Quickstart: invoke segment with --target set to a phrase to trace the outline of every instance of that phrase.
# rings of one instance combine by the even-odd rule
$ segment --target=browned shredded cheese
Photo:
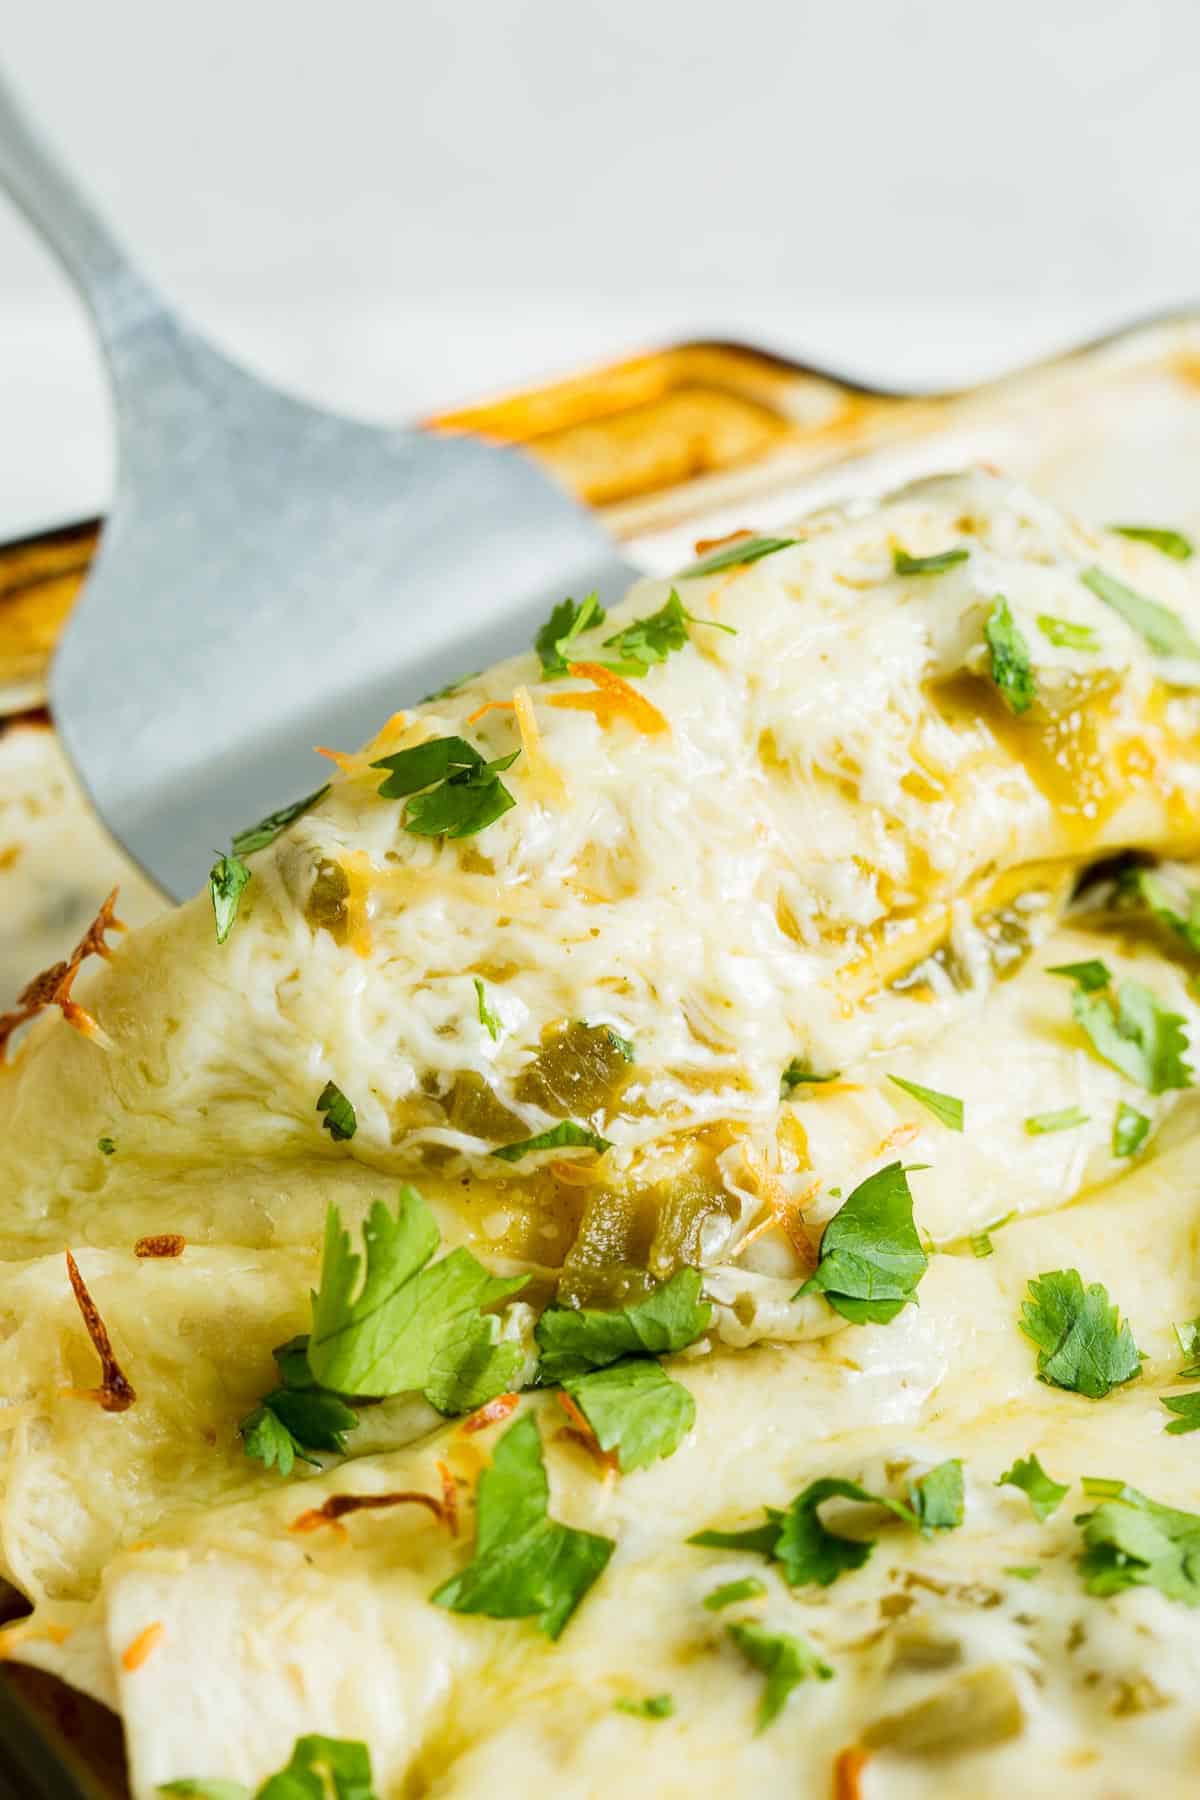
[[[385,1509],[404,1504],[418,1504],[427,1508],[440,1523],[446,1523],[454,1533],[457,1528],[457,1513],[452,1526],[447,1516],[444,1501],[431,1494],[413,1490],[373,1495],[338,1494],[329,1497],[321,1507],[311,1509],[297,1516],[289,1526],[289,1532],[307,1533],[329,1525],[339,1526],[342,1517],[360,1511]]]
[[[134,1252],[136,1257],[146,1259],[175,1258],[181,1255],[186,1245],[186,1239],[180,1234],[167,1233],[140,1237],[135,1243]]]
[[[519,1394],[512,1392],[497,1396],[467,1416],[458,1427],[459,1435],[470,1436],[508,1418],[519,1404]]]
[[[133,1405],[136,1398],[135,1391],[117,1362],[106,1327],[81,1275],[71,1251],[67,1249],[65,1253],[70,1282],[88,1334],[100,1360],[102,1380],[99,1388],[85,1391],[107,1412],[121,1412]]]
[[[110,931],[125,931],[126,925],[115,917],[113,910],[118,890],[113,888],[67,960],[55,964],[35,976],[20,993],[16,1007],[0,1015],[0,1060],[4,1055],[9,1039],[17,1028],[50,1004],[59,1006],[66,1021],[86,1036],[104,1038],[95,1019],[71,998],[73,983],[84,960],[93,953],[109,959],[112,954],[105,941],[105,934]]]

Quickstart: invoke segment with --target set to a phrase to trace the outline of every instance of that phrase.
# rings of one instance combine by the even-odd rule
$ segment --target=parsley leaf
[[[1183,1435],[1200,1429],[1200,1393],[1194,1393],[1161,1397],[1162,1403],[1167,1409],[1178,1416],[1168,1423],[1165,1428],[1168,1434]]]
[[[535,1338],[542,1357],[538,1379],[544,1384],[558,1383],[594,1368],[605,1367],[630,1354],[661,1355],[681,1351],[703,1334],[711,1323],[712,1307],[699,1299],[702,1278],[698,1270],[686,1266],[647,1296],[622,1308],[609,1311],[553,1305],[544,1310],[535,1327]]]
[[[310,1734],[296,1741],[289,1764],[259,1787],[253,1800],[377,1800],[372,1784],[370,1752],[364,1743]],[[158,1785],[158,1794],[187,1797],[187,1800],[251,1800],[250,1790],[241,1783],[216,1779],[186,1778]]]
[[[718,550],[679,573],[678,579],[689,579],[709,575],[727,568],[749,564],[802,541],[798,539],[761,536],[746,536]]]
[[[937,575],[968,560],[970,552],[966,547],[958,547],[926,556],[913,557],[901,548],[893,548],[893,570],[896,575],[904,576]]]
[[[749,1576],[721,1585],[704,1597],[703,1606],[710,1611],[719,1611],[731,1605],[745,1603],[764,1597],[768,1591],[766,1585],[756,1577]]]
[[[117,1146],[115,1140],[110,1136],[100,1136],[97,1141],[97,1147],[101,1154],[107,1157],[115,1154]]]
[[[1099,635],[1094,628],[1058,618],[1049,614],[1039,613],[1036,620],[1039,631],[1053,646],[1085,651],[1097,651],[1100,647]]]
[[[1022,1305],[1021,1330],[1038,1346],[1037,1373],[1041,1381],[1096,1399],[1106,1396],[1112,1389],[1139,1376],[1142,1359],[1127,1321],[1122,1321],[1103,1284],[1085,1286],[1078,1271],[1071,1269],[1047,1273],[1029,1281],[1029,1297]]]
[[[310,794],[268,815],[256,824],[237,833],[232,840],[232,850],[235,857],[244,857],[269,846],[291,824],[323,799],[329,791],[329,783]]]
[[[1172,1327],[1181,1352],[1185,1358],[1190,1359],[1188,1364],[1179,1371],[1178,1379],[1196,1380],[1200,1378],[1200,1362],[1196,1359],[1200,1351],[1200,1317]]]
[[[572,1120],[562,1120],[556,1125],[533,1137],[494,1149],[491,1154],[508,1162],[516,1162],[531,1152],[567,1147],[588,1147],[603,1155],[611,1146],[611,1142],[592,1130]]]
[[[269,1394],[238,1426],[246,1456],[262,1461],[266,1468],[277,1467],[281,1477],[291,1475],[296,1459],[320,1467],[312,1451],[345,1455],[345,1433],[357,1426],[358,1416],[339,1395],[324,1390],[311,1383],[306,1387],[281,1386]]]
[[[334,1141],[344,1141],[353,1137],[357,1129],[357,1119],[354,1106],[333,1081],[328,1081],[323,1089],[316,1103],[316,1110],[324,1115],[322,1124]]]
[[[995,1485],[1015,1487],[1025,1493],[1037,1520],[1042,1523],[1055,1512],[1069,1491],[1070,1484],[1057,1483],[1044,1469],[1035,1453],[1026,1458],[1018,1458],[1008,1470],[1002,1474]]]
[[[664,662],[670,653],[683,649],[688,641],[687,625],[708,626],[736,636],[735,629],[716,620],[696,617],[684,608],[676,590],[672,589],[668,599],[658,612],[633,622],[604,641],[604,648],[616,648],[620,661],[616,671],[623,675],[643,676],[650,666]]]
[[[964,1130],[964,1105],[961,1099],[889,1074],[887,1079],[922,1104],[947,1128],[959,1132]]]
[[[1187,912],[1180,911],[1171,887],[1158,872],[1148,868],[1135,868],[1126,872],[1121,882],[1118,897],[1123,902],[1141,906],[1178,939],[1194,954],[1200,954],[1200,894],[1185,890],[1181,897]]]
[[[472,1562],[431,1594],[433,1603],[459,1613],[482,1613],[495,1618],[537,1617],[539,1629],[552,1640],[558,1637],[584,1596],[605,1568],[616,1545],[612,1539],[563,1525],[548,1516],[549,1490],[537,1422],[532,1413],[526,1413],[497,1441],[491,1465],[479,1475],[476,1542]]]
[[[1154,1586],[1169,1599],[1200,1606],[1200,1515],[1169,1508],[1120,1481],[1084,1479],[1085,1494],[1102,1500],[1093,1512],[1077,1516],[1085,1547],[1078,1564],[1087,1592],[1104,1598],[1131,1586]]]
[[[1130,627],[1138,633],[1157,654],[1165,657],[1200,658],[1200,647],[1192,637],[1183,620],[1172,610],[1139,593],[1096,565],[1081,572],[1080,579],[1100,600],[1121,616]]]
[[[797,1635],[773,1632],[752,1623],[744,1622],[727,1625],[727,1633],[751,1664],[768,1677],[758,1708],[756,1730],[760,1732],[767,1728],[779,1714],[793,1689],[807,1678],[832,1679],[834,1672],[805,1640]]]
[[[319,1385],[347,1395],[379,1397],[420,1389],[440,1412],[467,1411],[512,1386],[523,1360],[519,1344],[498,1342],[499,1321],[479,1310],[514,1293],[526,1283],[527,1277],[495,1278],[463,1247],[432,1263],[440,1238],[431,1212],[414,1188],[405,1186],[394,1216],[381,1201],[373,1204],[362,1228],[366,1257],[365,1276],[359,1289],[360,1257],[350,1252],[350,1239],[335,1205],[327,1213],[320,1285],[312,1300],[312,1332],[306,1349],[309,1368]]]
[[[675,1452],[695,1421],[695,1400],[687,1388],[667,1375],[656,1360],[636,1357],[586,1374],[563,1377],[562,1386],[583,1412],[603,1451],[616,1451],[621,1472],[644,1467]]]
[[[1193,554],[1193,545],[1187,537],[1174,529],[1132,525],[1112,525],[1108,529],[1131,540],[1146,542],[1164,554],[1176,560],[1187,561]]]
[[[614,1702],[614,1709],[644,1719],[657,1720],[670,1717],[675,1713],[675,1702],[670,1694],[664,1693],[637,1700],[623,1697]]]
[[[478,1018],[480,1023],[487,1031],[492,1041],[498,1041],[501,1034],[502,1024],[500,1018],[487,1004],[485,987],[482,980],[476,976],[474,983],[477,999]]]
[[[1112,977],[1107,965],[1096,958],[1085,961],[1047,967],[1046,972],[1072,980],[1087,994],[1107,987],[1111,983]]]
[[[535,648],[542,664],[542,679],[556,679],[569,674],[571,644],[584,630],[597,627],[605,622],[606,614],[594,593],[579,604],[569,598],[557,604],[535,637]]]
[[[917,1287],[929,1264],[913,1221],[912,1200],[903,1167],[897,1161],[876,1172],[856,1187],[824,1229],[817,1269],[794,1297],[814,1291],[824,1293],[827,1303],[853,1323],[887,1323],[914,1299]]]
[[[962,1525],[964,1514],[964,1488],[961,1459],[953,1458],[940,1464],[915,1481],[910,1488],[910,1503],[923,1536],[927,1536],[934,1530],[954,1529]]]
[[[1019,716],[1028,710],[1036,697],[1036,685],[1028,643],[1015,623],[1006,599],[999,595],[984,625],[984,635],[990,651],[990,670],[992,678],[1011,712]]]
[[[803,1061],[794,1057],[783,1072],[781,1078],[781,1095],[785,1095],[797,1086],[810,1084],[817,1085],[828,1083],[839,1079],[839,1072],[821,1075],[811,1072]]]
[[[228,938],[238,915],[241,894],[251,878],[251,870],[235,853],[220,856],[210,871],[209,888],[215,923],[217,943],[222,945]]]
[[[520,755],[519,749],[488,763],[472,745],[458,735],[430,740],[373,762],[371,767],[390,771],[377,792],[385,799],[408,798],[403,828],[414,835],[459,838],[479,833],[515,805],[515,798],[498,778]]]
[[[1148,1117],[1125,1102],[1121,1102],[1114,1119],[1111,1148],[1114,1157],[1130,1157],[1136,1154],[1145,1142],[1150,1132],[1152,1123]]]
[[[1026,1133],[1030,1135],[1042,1135],[1077,1128],[1089,1122],[1089,1116],[1080,1106],[1073,1106],[1062,1110],[1030,1116],[1024,1122]]]
[[[1183,1017],[1166,1009],[1148,987],[1129,979],[1116,990],[1115,1003],[1108,993],[1094,994],[1079,986],[1072,994],[1073,1014],[1098,1054],[1132,1080],[1154,1094],[1191,1085],[1192,1069],[1184,1057],[1189,1047]]]

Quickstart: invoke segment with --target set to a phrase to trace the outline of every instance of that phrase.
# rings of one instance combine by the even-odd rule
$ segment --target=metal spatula
[[[191,893],[232,833],[320,783],[313,745],[356,746],[395,709],[530,642],[537,623],[566,594],[615,599],[632,574],[597,521],[519,453],[471,439],[371,427],[300,403],[243,371],[173,315],[130,263],[93,210],[40,142],[0,81],[0,178],[60,258],[90,307],[110,368],[118,438],[118,487],[94,567],[58,652],[51,679],[52,709],[67,748],[103,821],[134,858],[175,898]]]

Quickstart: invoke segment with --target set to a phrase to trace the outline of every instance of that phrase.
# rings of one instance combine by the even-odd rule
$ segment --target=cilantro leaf
[[[807,1678],[832,1679],[834,1672],[805,1640],[797,1635],[773,1632],[749,1622],[728,1624],[727,1633],[753,1667],[767,1675],[767,1682],[758,1708],[756,1730],[760,1732],[767,1728],[779,1714],[793,1689]]]
[[[1085,961],[1047,967],[1046,972],[1072,980],[1086,993],[1098,991],[1110,985],[1112,977],[1107,965],[1096,958]]]
[[[768,1591],[766,1585],[755,1577],[750,1576],[721,1585],[704,1597],[703,1606],[710,1611],[719,1611],[731,1605],[748,1602],[764,1597]]]
[[[115,1140],[110,1136],[100,1136],[97,1141],[97,1149],[106,1157],[114,1155],[117,1147]]]
[[[1182,1324],[1174,1324],[1173,1330],[1181,1352],[1190,1363],[1179,1371],[1179,1379],[1195,1380],[1200,1378],[1200,1362],[1196,1359],[1200,1351],[1200,1318],[1195,1318]]]
[[[964,1128],[964,1105],[961,1099],[889,1074],[887,1079],[927,1108],[943,1125],[952,1130],[962,1132]]]
[[[626,1698],[621,1698],[614,1702],[614,1709],[634,1716],[654,1720],[671,1717],[675,1712],[675,1702],[670,1694],[664,1693],[637,1700]]]
[[[485,1028],[493,1041],[498,1041],[501,1034],[502,1024],[498,1016],[488,1005],[484,983],[480,978],[476,977],[474,983],[477,998],[478,1022]]]
[[[1100,647],[1100,636],[1093,627],[1061,619],[1051,615],[1039,613],[1036,620],[1039,631],[1053,646],[1084,651],[1097,651]]]
[[[1187,911],[1180,911],[1171,887],[1158,872],[1148,868],[1135,868],[1126,872],[1121,882],[1118,897],[1123,903],[1139,905],[1176,937],[1194,954],[1200,955],[1200,894],[1185,890],[1180,897]]]
[[[371,1759],[364,1743],[309,1734],[296,1740],[288,1765],[260,1786],[252,1800],[377,1800],[372,1784]],[[188,1797],[188,1800],[251,1800],[250,1790],[241,1783],[217,1779],[187,1778],[158,1785],[158,1794]]]
[[[781,1095],[785,1095],[797,1086],[810,1084],[819,1085],[834,1081],[839,1078],[838,1072],[822,1075],[815,1074],[798,1058],[793,1058],[783,1072],[781,1078]]]
[[[556,679],[569,674],[570,646],[584,630],[601,626],[607,615],[593,592],[580,604],[569,598],[557,604],[535,637],[535,648],[541,662],[542,679]]]
[[[329,783],[310,794],[268,815],[256,824],[237,833],[232,840],[232,852],[235,857],[244,857],[269,846],[287,827],[322,800],[329,791]]]
[[[1077,1128],[1089,1122],[1089,1116],[1079,1105],[1060,1110],[1031,1116],[1024,1121],[1025,1130],[1028,1135],[1042,1135]]]
[[[320,1283],[312,1301],[312,1329],[306,1355],[313,1376],[320,1385],[348,1395],[380,1397],[419,1389],[443,1413],[466,1411],[512,1386],[523,1358],[517,1343],[498,1343],[499,1320],[480,1311],[524,1287],[527,1277],[495,1278],[462,1247],[431,1263],[440,1239],[432,1214],[414,1187],[405,1186],[394,1216],[381,1201],[373,1204],[362,1228],[366,1257],[364,1278],[359,1288],[360,1256],[353,1254],[336,1205],[328,1209]]]
[[[990,670],[992,678],[1011,712],[1019,716],[1028,710],[1036,697],[1036,684],[1028,642],[1015,622],[1006,599],[998,595],[992,610],[985,623],[984,633],[990,652]]]
[[[1021,1329],[1038,1347],[1037,1372],[1041,1381],[1096,1399],[1140,1375],[1141,1357],[1127,1321],[1122,1321],[1103,1284],[1085,1286],[1078,1271],[1071,1269],[1047,1273],[1029,1281],[1029,1297],[1022,1305]]]
[[[297,1459],[320,1467],[311,1451],[321,1451],[338,1455],[345,1455],[345,1433],[358,1425],[358,1415],[337,1395],[314,1386],[302,1390],[287,1385],[275,1389],[239,1424],[245,1455],[263,1462],[265,1468],[277,1467],[281,1476],[290,1476]]]
[[[584,1596],[604,1570],[616,1545],[612,1539],[563,1525],[548,1516],[549,1491],[538,1425],[532,1413],[526,1413],[498,1439],[491,1464],[479,1477],[476,1540],[472,1562],[431,1594],[433,1603],[459,1613],[482,1613],[495,1618],[537,1617],[539,1630],[552,1639],[557,1638]]]
[[[664,662],[670,654],[684,648],[688,641],[687,625],[708,626],[736,636],[735,629],[716,620],[696,617],[684,608],[676,590],[672,589],[668,599],[656,613],[635,621],[604,641],[604,648],[615,648],[620,659],[618,672],[624,675],[646,675],[649,667]]]
[[[498,778],[521,755],[518,750],[488,763],[470,743],[457,735],[427,741],[373,762],[371,767],[390,771],[378,789],[380,797],[408,799],[403,828],[414,835],[459,838],[479,833],[515,805],[515,798]]]
[[[916,1289],[929,1264],[913,1221],[912,1200],[903,1167],[897,1161],[876,1172],[856,1187],[824,1229],[817,1269],[796,1295],[819,1291],[839,1314],[855,1323],[887,1323],[915,1298]]]
[[[679,573],[677,579],[689,579],[709,575],[727,568],[749,564],[796,544],[798,539],[763,536],[746,536],[718,550]]]
[[[1162,1405],[1177,1416],[1164,1427],[1169,1435],[1183,1435],[1200,1429],[1200,1393],[1194,1393],[1161,1397]]]
[[[1108,529],[1131,540],[1146,542],[1164,554],[1176,560],[1183,561],[1189,560],[1193,554],[1193,546],[1189,539],[1181,533],[1169,528],[1132,525],[1111,525]]]
[[[252,872],[235,853],[220,856],[210,871],[209,888],[215,923],[217,943],[222,945],[228,938],[238,915],[241,894],[251,878]]]
[[[1111,1145],[1113,1157],[1130,1157],[1136,1154],[1145,1142],[1150,1132],[1152,1123],[1149,1118],[1125,1102],[1121,1102],[1114,1119]]]
[[[1037,1520],[1042,1523],[1055,1512],[1069,1491],[1070,1485],[1056,1482],[1044,1469],[1035,1453],[1025,1458],[1018,1458],[994,1485],[1015,1487],[1025,1493]]]
[[[322,1125],[334,1141],[344,1141],[353,1137],[357,1129],[357,1120],[354,1106],[333,1081],[328,1081],[323,1089],[316,1103],[316,1110],[324,1115]]]
[[[622,1473],[647,1466],[674,1453],[695,1421],[695,1400],[687,1388],[667,1375],[656,1360],[636,1357],[586,1374],[563,1377],[562,1386],[583,1412],[603,1451],[616,1451]]]
[[[1191,1085],[1192,1070],[1185,1058],[1189,1045],[1183,1017],[1164,1008],[1150,988],[1129,979],[1116,990],[1115,1003],[1109,993],[1090,993],[1080,985],[1072,994],[1072,1012],[1098,1054],[1127,1077],[1155,1094]]]
[[[1174,611],[1139,593],[1098,566],[1093,566],[1081,572],[1080,579],[1101,601],[1113,610],[1161,656],[1200,659],[1200,647],[1192,637],[1185,623]]]
[[[491,1154],[508,1162],[516,1162],[531,1152],[566,1147],[588,1147],[602,1154],[611,1147],[611,1142],[592,1130],[572,1120],[562,1120],[556,1125],[533,1137],[494,1149]]]
[[[539,1380],[546,1385],[595,1369],[605,1367],[628,1355],[675,1353],[687,1347],[708,1329],[712,1315],[711,1305],[699,1299],[702,1278],[698,1270],[686,1266],[644,1298],[612,1311],[551,1306],[542,1313],[534,1330],[541,1357]]]
[[[910,1487],[910,1504],[923,1536],[927,1536],[935,1530],[955,1529],[962,1524],[964,1515],[964,1488],[961,1459],[952,1458],[938,1465],[916,1480]]]
[[[1087,1592],[1104,1598],[1131,1586],[1155,1586],[1165,1597],[1193,1606],[1200,1605],[1200,1515],[1164,1506],[1123,1482],[1084,1478],[1084,1492],[1102,1501],[1093,1511],[1076,1517],[1082,1528],[1084,1549],[1078,1564]]]
[[[956,547],[933,555],[913,557],[901,548],[893,548],[893,571],[898,576],[926,576],[937,575],[968,560],[970,552],[966,547]]]
[[[244,1783],[216,1778],[182,1778],[174,1781],[158,1784],[156,1791],[159,1795],[181,1796],[188,1800],[253,1800],[250,1789]]]

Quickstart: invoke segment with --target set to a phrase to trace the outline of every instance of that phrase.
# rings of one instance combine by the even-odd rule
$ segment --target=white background
[[[882,381],[931,385],[976,377],[1148,311],[1200,298],[1200,8],[1188,0],[733,0],[718,9],[699,0],[328,0],[0,0],[0,55],[14,84],[164,290],[228,348],[304,394],[369,416],[398,418],[637,346],[697,333],[743,336]],[[0,536],[98,508],[111,478],[104,389],[86,325],[55,267],[0,200]]]

